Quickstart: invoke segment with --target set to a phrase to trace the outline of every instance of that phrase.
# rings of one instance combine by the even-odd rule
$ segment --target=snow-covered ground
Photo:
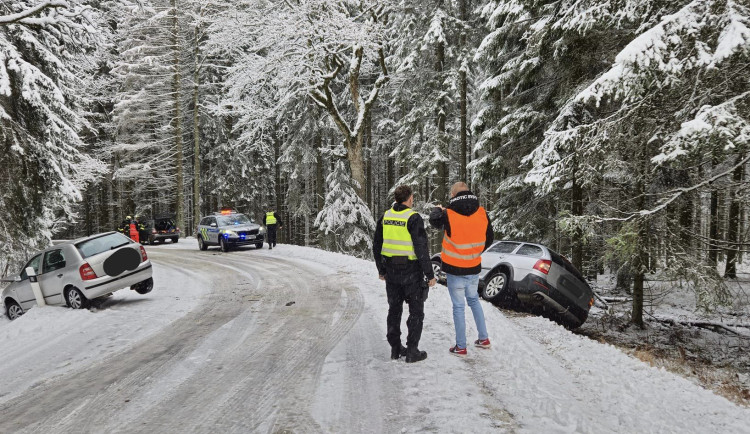
[[[314,269],[327,276],[332,304],[330,325],[349,324],[333,344],[318,372],[302,372],[296,383],[313,382],[302,409],[273,405],[278,418],[285,412],[308,411],[317,425],[309,430],[329,432],[591,432],[695,432],[750,433],[750,410],[736,405],[677,375],[652,367],[614,347],[575,334],[543,318],[507,315],[489,304],[483,303],[493,348],[486,350],[469,347],[469,355],[462,359],[447,353],[454,339],[450,299],[444,286],[433,287],[425,307],[425,325],[420,347],[429,353],[426,361],[414,364],[390,360],[385,334],[387,304],[384,287],[372,262],[309,248],[281,245],[273,250],[245,250],[222,255],[215,251],[201,252],[226,265],[221,274],[235,268],[238,282],[247,278],[244,263],[278,263],[278,272]],[[127,349],[186,314],[199,301],[206,286],[202,276],[155,261],[155,290],[145,298],[129,291],[120,292],[100,310],[78,312],[63,308],[34,309],[16,322],[0,321],[0,375],[12,381],[0,383],[0,405],[39,386],[63,380],[62,374],[81,370],[109,355]],[[157,406],[159,396],[168,396],[184,382],[191,381],[190,365],[202,376],[214,374],[207,355],[196,362],[194,350],[191,357],[174,366],[180,375],[158,370],[166,381],[156,378],[135,401]],[[253,310],[246,310],[217,331],[227,343],[233,334],[250,335],[275,324],[253,319]],[[186,255],[196,255],[195,239],[184,239],[179,244],[150,247],[173,264]],[[297,304],[287,308],[299,315],[306,315],[300,297]],[[467,337],[475,340],[476,331],[468,314]],[[148,427],[131,426],[120,431],[146,431]],[[224,404],[215,399],[205,403],[207,409]],[[252,417],[254,408],[245,408],[245,417]],[[247,349],[249,358],[258,358],[251,347]],[[241,351],[237,344],[225,346],[233,351]],[[259,294],[268,282],[259,280]],[[263,393],[284,395],[283,389]],[[231,432],[241,432],[239,420]],[[212,354],[209,359],[221,359],[221,354]],[[160,426],[160,431],[170,431],[170,426]],[[274,425],[259,425],[271,431]],[[240,388],[226,383],[225,389]]]
[[[4,402],[36,384],[80,369],[111,354],[128,348],[163,328],[195,307],[207,287],[202,277],[185,270],[154,262],[154,290],[145,296],[128,289],[117,291],[97,309],[87,310],[75,310],[54,306],[32,309],[16,321],[9,321],[5,315],[0,316],[0,379],[0,403]]]

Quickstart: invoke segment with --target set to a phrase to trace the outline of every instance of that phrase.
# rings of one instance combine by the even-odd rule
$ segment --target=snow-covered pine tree
[[[112,147],[114,176],[121,191],[120,206],[123,214],[156,214],[165,212],[176,213],[179,226],[184,216],[183,116],[184,112],[182,58],[183,54],[181,10],[173,0],[147,0],[123,10],[122,24],[118,27],[120,59],[114,70],[120,81],[121,87],[116,99],[114,115],[116,138]]]
[[[368,207],[356,192],[356,186],[351,184],[355,182],[350,174],[343,156],[345,152],[343,146],[339,146],[336,151],[339,156],[334,169],[327,179],[329,190],[325,199],[325,205],[316,218],[315,224],[323,234],[325,247],[330,250],[346,252],[362,258],[370,258],[372,254],[372,234],[375,228],[375,223]]]
[[[4,273],[8,265],[17,266],[29,253],[46,246],[54,233],[77,219],[73,205],[82,198],[82,190],[102,172],[103,167],[97,159],[88,155],[80,133],[89,126],[84,116],[87,102],[81,91],[96,62],[91,57],[102,42],[100,36],[102,24],[96,10],[83,1],[39,1],[21,0],[0,5],[0,137],[4,146],[0,156],[0,164],[3,168],[0,184],[0,273]]]
[[[618,54],[612,67],[568,102],[532,156],[535,166],[527,179],[547,188],[554,188],[573,161],[585,159],[591,163],[587,175],[591,181],[620,190],[619,201],[605,204],[602,215],[588,217],[600,221],[620,222],[619,233],[609,241],[612,251],[631,263],[634,275],[633,323],[642,325],[644,275],[654,266],[653,245],[658,240],[667,240],[669,266],[665,269],[674,277],[687,278],[694,283],[699,304],[707,308],[722,301],[727,292],[714,266],[702,266],[668,218],[680,213],[680,206],[701,207],[697,201],[680,202],[692,193],[714,189],[738,167],[746,162],[747,92],[750,88],[746,74],[739,73],[747,64],[750,51],[749,11],[746,5],[730,0],[696,0],[670,4],[677,9],[652,24],[648,21],[641,23],[643,31]],[[697,160],[700,170],[691,169]]]

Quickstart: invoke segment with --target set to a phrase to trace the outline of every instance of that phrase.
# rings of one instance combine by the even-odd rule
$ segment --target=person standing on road
[[[391,347],[391,359],[397,359],[404,355],[408,364],[426,359],[427,353],[418,349],[418,344],[422,333],[424,314],[424,303],[428,295],[428,287],[434,286],[436,282],[430,261],[427,237],[422,217],[411,209],[414,199],[410,186],[402,185],[395,188],[395,202],[378,222],[373,243],[373,252],[380,279],[386,281],[386,290],[389,307],[387,318],[387,340]],[[401,332],[400,328],[404,301],[409,305],[409,316],[407,321],[408,333],[405,348],[401,342]],[[425,277],[430,281],[425,283]]]
[[[478,275],[481,270],[481,254],[495,241],[489,217],[484,208],[480,206],[477,196],[472,193],[464,182],[457,182],[451,188],[451,199],[447,208],[440,206],[434,208],[430,214],[430,223],[433,227],[444,230],[441,256],[442,270],[447,275],[447,285],[453,305],[453,317],[456,336],[456,344],[448,350],[451,354],[463,356],[467,355],[465,314],[465,303],[471,308],[478,333],[478,338],[474,343],[476,347],[489,348],[490,344],[484,315],[478,294]]]
[[[269,250],[276,246],[277,224],[280,229],[282,226],[281,220],[275,211],[272,210],[264,215],[263,223],[267,229],[267,234],[269,246]]]

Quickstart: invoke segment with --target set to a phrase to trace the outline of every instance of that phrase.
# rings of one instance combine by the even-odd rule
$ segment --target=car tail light
[[[176,232],[180,232],[180,229],[178,228],[175,229]]]
[[[545,274],[548,274],[551,266],[551,261],[549,260],[539,259],[536,263],[533,268]]]
[[[84,263],[79,269],[79,271],[81,278],[85,281],[95,279],[98,277],[93,269],[88,263]]]
[[[157,234],[157,231],[154,227],[151,232],[153,234]]]
[[[142,262],[144,262],[148,260],[148,257],[144,247],[139,245],[142,259]]]

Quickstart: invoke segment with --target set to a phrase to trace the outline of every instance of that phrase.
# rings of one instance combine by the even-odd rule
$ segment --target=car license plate
[[[247,239],[254,239],[257,237],[254,235],[249,235],[248,234]]]

